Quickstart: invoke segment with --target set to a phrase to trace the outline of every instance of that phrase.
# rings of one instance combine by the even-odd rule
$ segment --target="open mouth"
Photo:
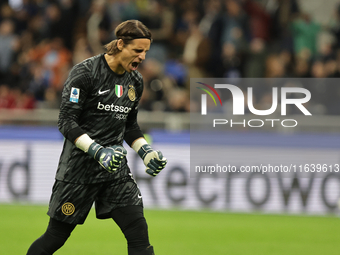
[[[132,62],[132,64],[131,65],[133,70],[136,70],[138,68],[139,64],[139,62]]]

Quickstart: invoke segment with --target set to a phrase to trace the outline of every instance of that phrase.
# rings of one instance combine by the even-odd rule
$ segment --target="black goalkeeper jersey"
[[[108,173],[100,164],[86,153],[76,147],[74,143],[76,138],[85,133],[97,142],[103,146],[122,145],[124,138],[129,145],[136,139],[143,136],[141,131],[137,123],[137,118],[138,104],[142,94],[143,88],[143,80],[141,75],[137,70],[130,73],[126,72],[122,75],[118,75],[111,70],[105,59],[104,54],[100,54],[91,58],[87,59],[73,67],[65,83],[62,95],[58,125],[60,132],[64,135],[65,139],[56,175],[56,179],[68,182],[85,184],[102,182],[120,178],[124,175],[123,170],[127,168],[127,162],[125,158],[120,167],[114,174]]]

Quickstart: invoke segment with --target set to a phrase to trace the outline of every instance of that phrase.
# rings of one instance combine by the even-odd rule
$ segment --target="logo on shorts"
[[[66,215],[72,215],[75,211],[75,207],[72,203],[68,202],[67,202],[63,204],[61,210],[62,208],[62,213]]]

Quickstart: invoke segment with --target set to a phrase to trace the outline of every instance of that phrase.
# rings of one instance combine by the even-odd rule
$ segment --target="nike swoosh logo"
[[[110,89],[102,91],[100,90],[99,89],[98,94],[101,95],[110,91]]]

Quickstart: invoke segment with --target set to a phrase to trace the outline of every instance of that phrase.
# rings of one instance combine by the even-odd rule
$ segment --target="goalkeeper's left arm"
[[[167,160],[160,151],[156,151],[151,148],[151,147],[143,137],[140,137],[133,142],[131,146],[138,154],[142,159],[146,167],[146,173],[154,177],[157,176],[160,171],[163,170],[167,163]]]
[[[146,173],[154,177],[164,168],[167,163],[167,159],[164,157],[160,151],[156,151],[152,149],[145,139],[141,130],[137,122],[138,104],[140,98],[136,101],[135,106],[130,112],[127,118],[126,124],[126,128],[124,136],[124,139],[130,147],[134,149],[143,160],[146,167]],[[143,93],[140,91],[140,95]]]

